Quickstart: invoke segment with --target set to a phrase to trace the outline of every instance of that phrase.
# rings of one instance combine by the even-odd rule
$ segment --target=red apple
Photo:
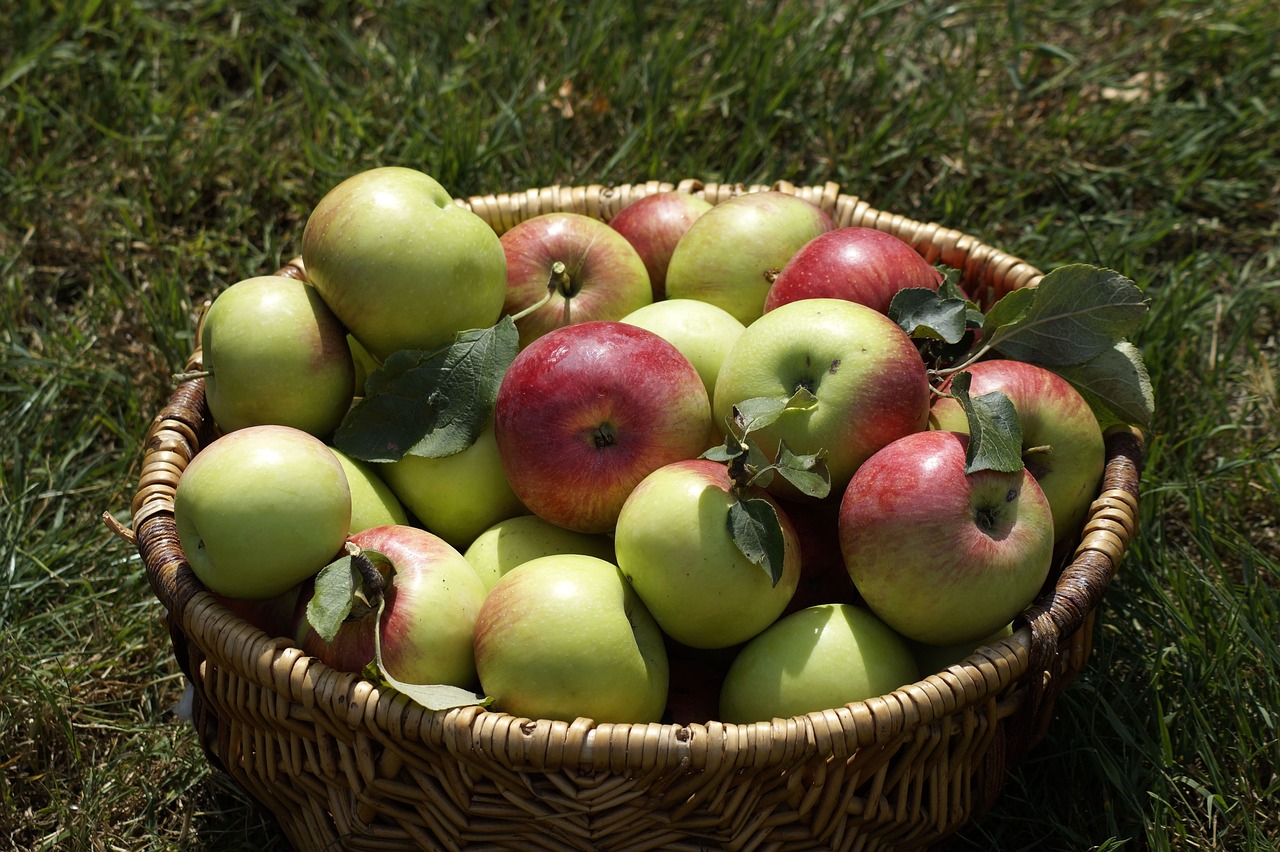
[[[412,684],[447,684],[465,688],[473,687],[476,679],[472,642],[475,625],[486,591],[483,583],[462,555],[441,538],[414,526],[390,525],[368,529],[349,538],[363,550],[378,551],[395,566],[385,592],[386,600],[379,630],[384,666],[395,679]],[[304,650],[337,670],[359,673],[375,658],[374,633],[377,622],[376,609],[362,618],[345,622],[332,643],[326,643],[303,618],[299,623],[299,644]],[[300,610],[310,597],[309,591],[300,599]]]
[[[711,405],[698,372],[674,346],[650,331],[619,322],[591,322],[559,328],[534,341],[517,356],[502,380],[495,404],[495,434],[501,461],[513,491],[529,510],[552,523],[585,533],[611,532],[627,495],[646,475],[668,463],[698,456],[706,446]]]
[[[778,275],[766,298],[764,308],[766,312],[789,302],[811,298],[838,298],[860,303],[887,315],[892,297],[903,288],[926,288],[936,291],[943,280],[941,273],[905,242],[887,232],[865,227],[847,227],[830,231],[813,239],[796,253]]]
[[[628,240],[643,260],[650,278],[653,300],[657,302],[665,298],[665,285],[667,268],[676,245],[694,221],[714,206],[703,198],[684,191],[673,190],[644,197],[626,205],[608,224]]]
[[[1021,361],[998,359],[979,362],[966,369],[971,375],[970,398],[997,391],[1006,394],[1017,410],[1022,432],[1023,461],[1044,492],[1053,511],[1055,538],[1060,541],[1079,533],[1088,509],[1096,495],[1105,464],[1105,450],[1100,426],[1089,405],[1075,388],[1051,370]],[[967,419],[958,401],[946,396],[935,400],[930,416],[930,427],[968,433]]]
[[[571,212],[555,212],[539,215],[522,222],[503,234],[500,241],[507,261],[507,288],[503,311],[513,315],[533,305],[546,295],[555,263],[563,263],[563,275],[550,302],[517,320],[521,348],[552,329],[573,323],[602,320],[618,320],[652,300],[650,280],[643,261],[625,237],[600,220]]]
[[[779,504],[792,523],[800,546],[801,566],[799,581],[795,594],[784,611],[784,615],[816,605],[834,603],[853,603],[857,598],[857,592],[845,567],[841,553],[838,528],[840,504],[838,499],[805,502],[781,499]]]
[[[692,224],[673,252],[667,271],[666,292],[668,298],[691,298],[710,302],[726,310],[746,326],[761,315],[770,285],[795,253],[811,240],[832,229],[832,220],[825,211],[800,197],[779,191],[764,191],[743,194],[716,205]]]
[[[891,627],[910,639],[940,646],[977,640],[996,632],[1032,602],[1050,571],[1054,545],[1051,508],[1036,481],[1027,470],[964,472],[968,436],[955,432],[927,431],[906,436],[879,450],[858,469],[849,484],[841,504],[840,537],[844,562],[865,603]]]

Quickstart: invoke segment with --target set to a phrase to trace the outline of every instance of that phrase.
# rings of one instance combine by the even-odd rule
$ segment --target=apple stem
[[[386,584],[386,578],[378,569],[368,555],[357,545],[348,541],[345,545],[345,550],[352,558],[352,564],[360,574],[365,588],[374,607],[385,590]]]

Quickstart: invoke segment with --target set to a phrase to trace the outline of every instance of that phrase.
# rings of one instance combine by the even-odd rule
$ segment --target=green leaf
[[[970,314],[970,303],[964,298],[950,298],[927,288],[904,288],[892,298],[888,314],[910,337],[942,340],[953,344],[963,339]]]
[[[992,392],[973,399],[968,394],[971,377],[969,372],[959,372],[951,379],[951,392],[966,413],[969,430],[969,441],[966,453],[966,474],[986,470],[1017,472],[1025,467],[1022,457],[1022,431],[1018,413],[1011,400],[1002,392]]]
[[[518,333],[510,317],[505,317],[490,328],[461,331],[452,344],[433,351],[403,350],[391,354],[382,366],[367,378],[364,397],[348,412],[333,440],[339,450],[367,462],[395,462],[407,454],[437,458],[452,455],[469,447],[488,424],[501,380],[518,351]]]
[[[814,454],[800,455],[794,454],[784,441],[780,441],[776,460],[772,467],[790,483],[805,495],[821,499],[829,495],[831,487],[830,475],[825,461],[826,455],[825,449]]]
[[[789,398],[771,397],[758,397],[745,400],[733,406],[731,421],[731,425],[737,427],[740,435],[746,436],[749,432],[769,426],[784,413],[791,411],[813,411],[818,403],[817,397],[807,388],[800,386]]]
[[[1020,288],[1009,292],[992,306],[985,315],[982,326],[984,340],[990,340],[1000,330],[1010,326],[1014,326],[1023,321],[1036,297],[1037,291],[1032,288]]]
[[[1130,425],[1148,429],[1154,412],[1155,403],[1152,385],[1140,351],[1131,343],[1123,341],[1083,364],[1058,368],[1058,372],[1079,391],[1089,403],[1103,428],[1115,424]]]
[[[420,705],[431,711],[441,711],[466,706],[487,706],[493,700],[459,687],[446,684],[413,684],[400,681],[387,671],[382,657],[380,624],[385,607],[385,596],[377,611],[378,627],[374,630],[375,648],[375,662],[378,674],[384,683],[403,693]]]
[[[1135,330],[1148,307],[1148,301],[1133,282],[1116,272],[1083,264],[1076,264],[1058,268],[1044,276],[1028,303],[1015,320],[1004,322],[983,340],[1006,357],[1052,367],[1081,364],[1111,348]]]
[[[332,642],[342,624],[352,610],[356,590],[360,587],[361,579],[352,556],[348,555],[338,559],[321,569],[315,577],[313,594],[306,607],[306,617],[309,624],[325,642]]]
[[[772,503],[762,498],[741,498],[731,503],[727,516],[728,531],[739,551],[754,564],[761,566],[769,576],[772,584],[776,586],[783,574],[785,551],[785,543],[779,517]]]

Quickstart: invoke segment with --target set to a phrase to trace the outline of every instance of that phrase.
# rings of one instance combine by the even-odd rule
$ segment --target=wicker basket
[[[434,713],[354,675],[333,671],[283,639],[269,637],[223,607],[191,573],[179,545],[173,517],[174,490],[185,466],[212,434],[201,379],[181,383],[149,431],[138,492],[132,503],[132,532],[154,591],[166,608],[176,661],[195,688],[194,723],[208,758],[272,813],[298,849],[808,850],[926,848],[981,814],[998,797],[1004,775],[1046,732],[1057,696],[1087,663],[1094,614],[1135,531],[1142,443],[1131,430],[1108,432],[1105,476],[1074,554],[1068,550],[1047,591],[1019,620],[1014,635],[943,671],[884,696],[856,704],[760,724],[627,725],[529,720],[473,707]],[[960,270],[967,291],[990,299],[1040,280],[1036,268],[959,232],[876,210],[837,188],[654,182],[616,187],[555,187],[460,200],[501,232],[538,213],[569,209],[606,220],[635,198],[678,186],[717,203],[742,192],[777,188],[807,198],[829,211],[837,226],[862,225],[892,232],[928,258]]]

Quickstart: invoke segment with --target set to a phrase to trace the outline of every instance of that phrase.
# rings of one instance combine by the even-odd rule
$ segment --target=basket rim
[[[617,769],[638,759],[645,765],[719,765],[724,762],[766,765],[788,762],[800,753],[852,754],[856,749],[897,738],[981,704],[997,718],[1033,711],[1054,698],[1053,670],[1067,640],[1084,626],[1100,602],[1136,530],[1143,437],[1136,429],[1114,427],[1106,433],[1107,462],[1098,495],[1089,511],[1078,545],[1053,585],[1017,618],[1013,635],[978,649],[963,661],[879,697],[794,717],[739,724],[710,720],[702,724],[617,724],[532,720],[474,706],[431,712],[392,689],[382,689],[357,675],[338,672],[302,652],[291,640],[269,637],[227,609],[195,577],[180,550],[173,518],[173,494],[182,471],[195,454],[210,423],[204,403],[204,379],[197,376],[181,382],[147,433],[140,483],[131,505],[133,534],[151,585],[181,637],[244,676],[314,710],[367,726],[381,739],[428,739],[454,750],[483,751],[514,767],[574,766]],[[612,186],[555,186],[455,200],[500,230],[538,213],[565,210],[607,219],[636,197],[674,189],[692,192],[717,203],[744,192],[775,190],[806,196],[831,214],[837,227],[855,224],[886,230],[904,239],[928,259],[960,269],[965,281],[981,283],[993,295],[1038,283],[1043,274],[1029,264],[956,230],[880,211],[832,183],[806,188],[785,182],[749,186],[686,180]],[[278,272],[306,278],[300,260],[293,260]],[[197,348],[186,367],[198,371],[202,355]],[[1029,692],[1014,689],[1026,677]]]

